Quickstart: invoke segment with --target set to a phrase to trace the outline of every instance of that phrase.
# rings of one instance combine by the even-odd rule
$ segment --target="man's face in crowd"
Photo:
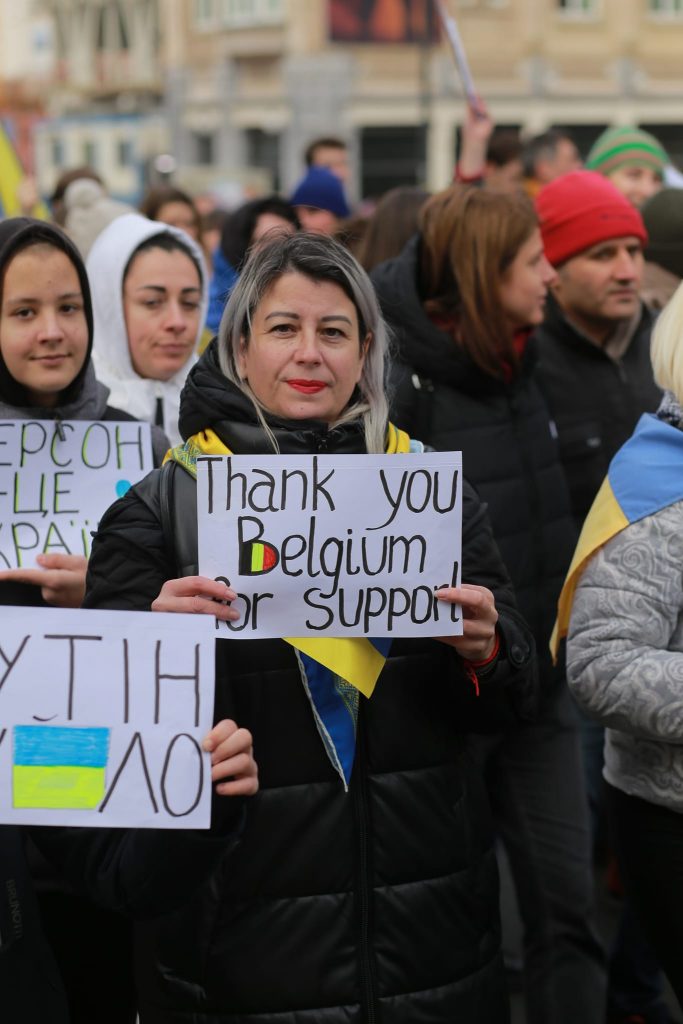
[[[350,176],[350,168],[348,151],[345,148],[328,146],[318,146],[314,151],[312,159],[313,166],[321,167],[325,167],[345,184],[347,184]]]
[[[639,308],[639,293],[643,270],[643,256],[641,241],[636,236],[625,236],[599,243],[568,260],[557,269],[557,280],[551,287],[556,299],[566,316],[585,333],[599,341],[605,340],[620,322],[632,318]]]
[[[296,206],[297,215],[303,231],[332,236],[335,232],[339,224],[339,218],[330,211],[315,207],[303,206]]]
[[[562,138],[558,142],[552,157],[547,157],[538,161],[536,177],[543,183],[548,183],[569,172],[581,169],[582,161],[577,148],[570,139]]]

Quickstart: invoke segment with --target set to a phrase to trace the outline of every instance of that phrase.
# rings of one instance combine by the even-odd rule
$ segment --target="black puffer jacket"
[[[463,471],[487,506],[496,541],[515,588],[520,609],[533,630],[541,663],[550,670],[548,644],[555,617],[557,598],[575,546],[576,535],[569,509],[569,500],[547,409],[533,378],[533,352],[526,350],[520,370],[508,384],[482,372],[450,336],[436,327],[424,311],[418,292],[418,237],[414,238],[397,258],[380,265],[371,275],[384,313],[392,329],[398,349],[392,373],[394,389],[391,419],[409,432],[422,430],[421,438],[438,450],[463,450]]]
[[[556,302],[550,299],[544,324],[534,334],[538,355],[537,378],[557,427],[561,458],[570,490],[572,509],[577,525],[581,526],[602,483],[612,457],[631,435],[642,413],[656,411],[662,394],[654,382],[650,358],[650,338],[654,321],[654,315],[643,305],[639,323],[628,347],[621,359],[615,360],[577,331],[565,318]]]
[[[150,916],[186,899],[189,868],[195,882],[207,876],[238,836],[244,813],[244,800],[213,796],[212,831],[177,831],[171,836],[161,831],[71,828],[22,828],[0,825],[0,1000],[2,1024],[68,1024],[67,1002],[52,954],[41,929],[40,916],[27,863],[25,843],[29,834],[42,853],[53,861],[78,891],[110,908],[139,916]]]
[[[248,804],[243,842],[192,904],[139,933],[141,1012],[145,1024],[367,1024],[500,1024],[508,1019],[499,948],[496,870],[484,793],[464,754],[461,736],[469,730],[497,726],[510,715],[510,697],[527,692],[532,640],[521,623],[483,510],[472,490],[465,490],[463,579],[489,586],[496,595],[505,654],[476,693],[455,650],[435,641],[396,641],[371,701],[360,700],[357,751],[348,795],[323,751],[292,648],[279,640],[218,642],[216,716],[230,716],[253,732],[261,790]],[[158,504],[160,473],[155,473],[109,510],[94,541],[86,605],[146,609],[175,569],[175,555],[162,534]],[[183,396],[182,433],[210,425],[233,451],[268,449],[245,399],[220,377],[211,347],[192,371]],[[317,422],[284,423],[272,420],[282,451],[361,451],[363,437],[354,425],[334,431]]]

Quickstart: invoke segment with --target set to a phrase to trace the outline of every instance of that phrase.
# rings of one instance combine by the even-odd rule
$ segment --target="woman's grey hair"
[[[679,403],[683,403],[683,283],[677,289],[658,317],[652,334],[650,354],[656,383],[664,390],[672,392]]]
[[[367,450],[371,453],[384,453],[388,410],[384,379],[387,332],[370,279],[357,261],[341,244],[326,236],[302,233],[278,236],[252,252],[228,301],[220,324],[217,343],[220,367],[227,378],[252,400],[258,418],[277,450],[275,439],[266,422],[265,415],[268,411],[256,398],[246,381],[241,379],[238,369],[238,358],[242,345],[249,345],[253,314],[269,288],[285,273],[298,273],[316,282],[330,282],[338,285],[355,306],[359,327],[359,345],[369,333],[370,339],[361,377],[351,402],[331,427],[362,418]]]

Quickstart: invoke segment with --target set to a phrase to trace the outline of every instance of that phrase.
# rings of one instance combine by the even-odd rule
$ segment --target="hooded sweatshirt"
[[[131,360],[123,304],[123,285],[126,268],[138,247],[149,238],[161,234],[172,234],[188,249],[199,269],[202,289],[201,311],[196,340],[199,344],[206,315],[208,298],[207,275],[201,250],[187,234],[179,229],[152,221],[138,214],[130,213],[117,218],[97,237],[86,263],[93,297],[94,331],[94,346],[93,359],[98,378],[110,389],[112,401],[137,419],[157,423],[158,400],[161,400],[162,425],[173,446],[181,441],[177,426],[180,394],[187,374],[197,358],[193,354],[181,369],[169,380],[163,381],[144,378],[135,371]]]
[[[2,299],[2,284],[6,267],[18,252],[34,244],[48,244],[64,252],[77,271],[81,288],[88,331],[88,350],[83,366],[69,386],[60,393],[57,404],[52,408],[34,406],[26,389],[11,375],[0,352],[0,419],[9,420],[29,419],[82,420],[128,420],[134,418],[125,412],[108,404],[109,389],[96,379],[91,359],[93,340],[93,315],[90,289],[84,264],[76,247],[63,231],[48,223],[27,218],[11,218],[0,223],[0,303]],[[43,605],[39,588],[13,582],[0,583],[0,604]],[[168,445],[168,440],[160,429],[152,427],[152,441],[155,464],[160,464]]]

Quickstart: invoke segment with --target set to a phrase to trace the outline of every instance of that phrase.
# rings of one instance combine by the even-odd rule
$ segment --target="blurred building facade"
[[[421,183],[435,190],[451,181],[458,129],[464,110],[462,90],[447,43],[434,41],[428,0],[202,0],[23,0],[51,23],[53,42],[53,72],[45,100],[50,117],[35,132],[41,189],[47,193],[61,168],[84,162],[95,164],[115,194],[132,199],[150,175],[155,155],[168,152],[175,160],[178,182],[199,190],[224,181],[257,190],[273,187],[288,191],[302,172],[304,146],[317,135],[337,135],[349,142],[355,174],[352,190],[356,197],[379,194],[393,185]],[[457,18],[477,86],[497,122],[532,134],[552,125],[570,128],[584,152],[606,124],[638,123],[658,135],[674,157],[683,162],[682,100],[683,0],[446,0]],[[1,0],[0,7],[20,8],[22,0]]]
[[[432,44],[428,26],[421,42],[416,27],[428,6],[423,0],[376,3],[377,21],[395,19],[394,39],[411,38],[407,43],[333,41],[335,5],[349,15],[372,6],[343,0],[179,0],[174,0],[180,29],[176,48],[169,52],[168,78],[175,153],[183,167],[206,163],[264,167],[278,186],[288,189],[301,173],[303,148],[315,135],[339,135],[349,143],[357,170],[356,195],[378,194],[395,183],[423,183],[435,190],[451,180],[457,132],[464,110],[461,87],[447,43]],[[683,159],[681,52],[683,48],[683,0],[449,0],[448,7],[457,18],[477,86],[499,124],[519,127],[531,135],[553,125],[571,128],[584,152],[605,125],[637,123],[657,133],[675,158]],[[361,32],[350,26],[348,37],[373,36],[366,23]],[[416,17],[410,25],[404,12],[412,7]]]

